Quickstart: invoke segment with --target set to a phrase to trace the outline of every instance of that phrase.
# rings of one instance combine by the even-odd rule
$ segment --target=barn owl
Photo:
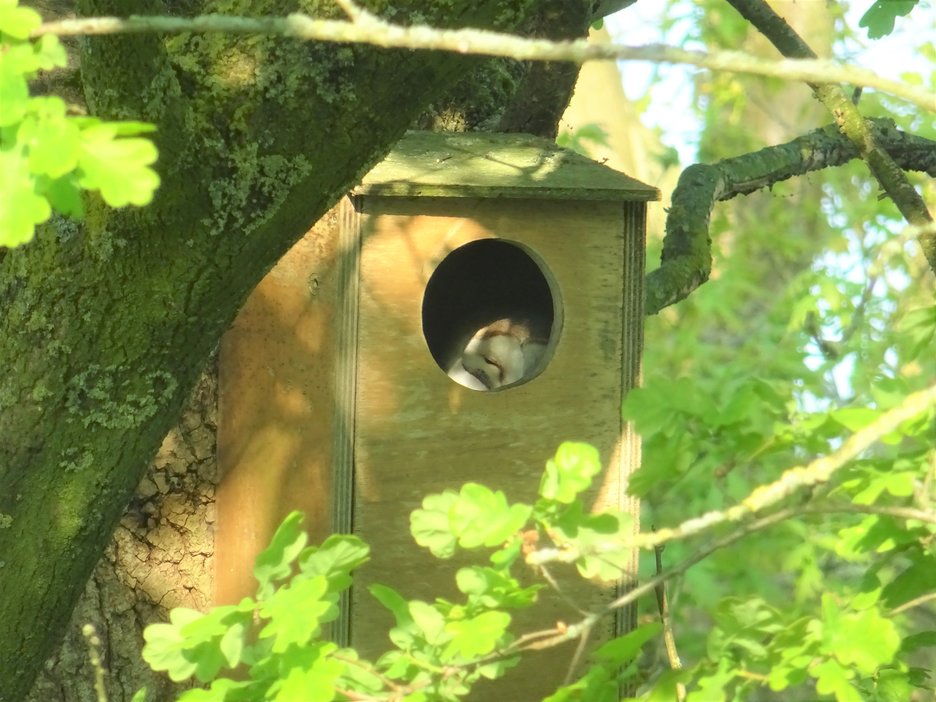
[[[535,337],[528,323],[507,319],[500,319],[479,329],[469,340],[458,358],[448,371],[448,376],[463,386],[482,391],[500,388],[517,382],[537,371],[546,347],[546,339]]]

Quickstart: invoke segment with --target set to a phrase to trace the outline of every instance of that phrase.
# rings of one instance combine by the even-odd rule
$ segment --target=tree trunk
[[[217,376],[213,364],[199,382],[178,423],[172,428],[140,483],[107,548],[98,563],[74,611],[61,646],[47,661],[28,698],[29,702],[99,702],[94,687],[95,677],[82,627],[91,622],[101,640],[101,658],[106,672],[105,683],[109,702],[128,702],[139,688],[147,686],[150,700],[164,700],[191,684],[173,686],[165,675],[152,672],[141,658],[143,627],[155,621],[164,620],[166,610],[175,606],[204,609],[211,604],[213,571],[214,494],[216,479]]]
[[[152,205],[142,209],[112,211],[90,197],[82,225],[57,219],[42,229],[31,244],[7,253],[0,264],[0,366],[0,588],[0,701],[20,701],[53,646],[149,460],[172,425],[214,346],[250,290],[288,247],[389,148],[421,109],[464,66],[462,57],[308,44],[271,37],[182,36],[166,38],[144,35],[87,39],[82,45],[82,76],[91,113],[107,118],[148,120],[157,124],[162,184]],[[507,31],[517,25],[528,2],[449,2],[443,15],[423,7],[426,21],[491,26]],[[159,13],[162,3],[83,0],[81,14]],[[282,4],[251,5],[256,14],[283,14]],[[215,4],[191,2],[190,12],[211,11]]]

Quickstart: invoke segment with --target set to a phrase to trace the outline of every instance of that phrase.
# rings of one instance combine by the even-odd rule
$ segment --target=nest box
[[[285,514],[302,508],[313,540],[334,532],[354,532],[372,546],[372,561],[359,572],[338,636],[368,654],[387,649],[391,617],[367,594],[366,583],[379,582],[395,587],[407,598],[457,597],[453,576],[459,563],[440,562],[411,541],[408,517],[426,495],[474,481],[504,491],[511,500],[533,502],[544,465],[562,440],[588,441],[600,450],[606,469],[591,497],[596,504],[635,510],[625,493],[627,476],[639,460],[639,443],[621,419],[621,400],[638,381],[641,349],[646,202],[659,198],[657,190],[547,141],[526,135],[410,133],[329,216],[318,223],[257,287],[223,341],[220,358],[221,414],[218,451],[222,477],[217,493],[216,601],[229,602],[253,591],[251,564]],[[484,326],[500,320],[521,320],[535,327],[536,354],[519,377],[490,390],[452,372],[466,343]],[[565,669],[539,660],[536,675],[511,675],[521,687],[510,699],[531,698],[561,681]],[[528,628],[550,626],[577,617],[560,599],[547,599],[546,613]],[[608,588],[594,588],[585,598],[610,596]]]

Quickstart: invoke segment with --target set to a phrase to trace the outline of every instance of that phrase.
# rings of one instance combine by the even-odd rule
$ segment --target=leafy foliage
[[[42,21],[33,9],[18,6],[18,0],[0,0],[0,105],[0,193],[0,246],[12,247],[31,241],[36,225],[48,220],[53,210],[76,219],[84,215],[81,190],[99,191],[104,202],[113,207],[149,204],[160,179],[151,166],[158,157],[153,142],[137,136],[155,130],[152,125],[139,122],[103,122],[95,118],[70,116],[64,101],[58,97],[30,97],[27,81],[39,71],[65,66],[65,51],[56,37],[46,36],[35,42],[29,40],[30,34]]]
[[[645,521],[671,526],[738,502],[783,471],[830,453],[936,375],[936,306],[920,282],[922,266],[894,241],[899,220],[887,203],[877,202],[865,174],[846,169],[828,179],[810,212],[810,199],[781,187],[755,205],[757,220],[774,226],[744,227],[744,215],[718,213],[713,223],[719,281],[650,325],[646,389],[630,393],[623,410],[646,438],[644,467],[631,480],[631,492],[645,498]],[[664,672],[651,660],[664,628],[649,610],[636,630],[599,646],[578,678],[549,696],[549,702],[618,699],[622,680],[640,683],[639,699],[672,700],[685,688],[688,701],[762,699],[776,692],[784,699],[907,700],[921,691],[933,692],[932,662],[936,639],[931,617],[919,613],[935,594],[933,410],[909,420],[840,472],[835,481],[785,501],[793,516],[669,580],[686,668]],[[439,558],[484,550],[488,559],[457,571],[458,602],[409,600],[393,589],[372,582],[367,591],[393,615],[389,650],[372,662],[328,640],[353,571],[368,560],[368,547],[354,536],[333,536],[317,547],[308,546],[298,512],[288,516],[256,563],[257,595],[205,613],[180,608],[146,630],[146,662],[175,680],[194,678],[208,687],[185,692],[179,700],[458,700],[479,681],[505,676],[526,648],[514,625],[513,611],[535,607],[547,582],[523,586],[515,571],[526,563],[571,562],[583,577],[614,582],[629,558],[633,535],[629,515],[590,512],[582,497],[602,467],[598,452],[585,444],[565,443],[546,465],[535,504],[512,503],[504,493],[474,483],[426,497],[410,517],[413,538]],[[27,80],[39,70],[62,66],[65,54],[55,39],[28,40],[39,16],[11,0],[0,0],[0,191],[0,245],[22,244],[53,209],[75,217],[83,215],[82,189],[97,190],[109,205],[146,204],[158,183],[153,144],[136,136],[152,129],[142,123],[109,123],[68,115],[63,100],[29,97]],[[757,140],[731,129],[751,98],[733,77],[706,86],[707,156]],[[872,38],[888,34],[916,1],[875,2],[860,21]],[[749,27],[733,15],[720,15],[702,39],[735,47],[745,41]],[[608,141],[599,125],[586,125],[566,142],[577,150]],[[603,609],[557,631],[557,640],[587,636]],[[692,555],[693,543],[670,543],[676,557]],[[827,255],[816,256],[816,240],[826,245]],[[815,240],[788,234],[805,229]],[[869,107],[890,113],[886,101]],[[897,121],[919,117],[895,112]]]
[[[215,608],[205,614],[182,608],[173,610],[168,623],[150,625],[145,632],[144,659],[156,670],[166,671],[176,682],[193,676],[203,683],[211,682],[209,689],[188,691],[178,699],[186,701],[258,699],[268,695],[277,700],[334,699],[336,681],[345,672],[345,665],[334,658],[338,646],[321,640],[324,626],[337,618],[339,594],[350,585],[350,572],[368,560],[369,549],[355,536],[332,536],[319,547],[306,547],[301,515],[293,512],[283,521],[268,547],[258,556],[255,571],[259,586],[256,598],[245,598],[240,604]],[[249,679],[218,677],[220,671],[244,665],[249,667]]]
[[[525,587],[511,574],[532,531],[545,541],[551,533],[555,546],[582,554],[576,561],[585,575],[597,570],[609,577],[620,573],[589,565],[590,555],[600,543],[603,558],[620,558],[630,550],[619,537],[618,520],[610,515],[589,515],[579,498],[601,466],[594,448],[586,444],[564,443],[549,463],[536,505],[510,504],[504,494],[476,484],[466,484],[460,491],[428,496],[411,520],[414,539],[443,559],[460,550],[491,549],[490,565],[461,568],[456,575],[458,590],[465,596],[463,602],[407,600],[390,587],[371,583],[368,591],[392,614],[396,624],[388,633],[395,647],[374,661],[362,660],[355,651],[326,641],[324,625],[337,619],[339,597],[351,584],[351,572],[368,560],[368,547],[354,536],[331,536],[319,547],[307,546],[300,513],[290,513],[256,561],[257,595],[233,606],[217,607],[204,614],[185,609],[173,609],[169,622],[146,627],[144,660],[177,681],[193,677],[211,687],[182,693],[180,702],[256,699],[355,699],[358,694],[378,699],[457,700],[480,679],[500,677],[517,661],[509,611],[534,606],[541,586]],[[596,654],[597,664],[559,700],[585,689],[617,690],[620,662],[632,659],[658,628],[645,628],[603,646]],[[247,679],[223,677],[220,672],[246,666]]]
[[[523,562],[573,561],[583,577],[612,581],[620,576],[633,542],[627,517],[610,513],[590,514],[581,498],[601,466],[597,452],[589,445],[566,442],[547,463],[536,504],[511,503],[504,494],[476,484],[426,497],[410,519],[414,539],[442,559],[463,551],[489,551],[488,564],[460,568],[455,578],[462,602],[409,600],[392,588],[372,582],[366,589],[394,618],[388,636],[394,647],[372,661],[327,640],[325,625],[337,619],[340,594],[352,585],[351,572],[368,560],[368,547],[354,536],[332,536],[319,547],[307,547],[299,512],[288,516],[256,563],[257,597],[204,613],[174,609],[168,623],[151,625],[145,631],[147,663],[178,681],[192,676],[211,687],[182,693],[180,702],[257,699],[388,700],[452,701],[464,697],[479,680],[503,677],[525,651],[524,639],[512,630],[512,610],[536,607],[542,585],[522,586],[512,570]],[[936,555],[931,551],[936,518],[899,523],[900,513],[888,514],[886,508],[912,499],[914,479],[929,470],[927,441],[933,420],[932,411],[904,424],[879,458],[856,461],[822,495],[828,505],[874,505],[881,509],[840,530],[838,538],[828,544],[843,561],[863,565],[864,572],[823,594],[811,612],[805,600],[792,607],[754,593],[727,595],[713,606],[703,653],[691,668],[648,680],[638,665],[642,651],[660,638],[661,625],[654,620],[598,647],[579,677],[547,698],[547,702],[618,700],[622,680],[644,680],[642,699],[670,699],[679,686],[691,686],[687,700],[746,699],[759,690],[787,693],[806,687],[841,701],[904,699],[916,688],[933,689],[926,672],[912,663],[918,652],[936,645],[933,631],[907,637],[893,613],[936,591]],[[860,428],[877,418],[877,413],[828,411],[821,423],[808,416],[805,421],[815,434]],[[713,427],[738,426],[742,447],[748,430],[737,411],[719,405],[687,409],[688,417],[706,416]],[[760,451],[789,457],[798,430],[774,422],[776,444]],[[559,640],[584,636],[610,608],[587,613],[580,622],[556,631]],[[660,421],[647,391],[628,402],[628,411]],[[225,677],[222,672],[242,666],[247,677]]]
[[[822,174],[821,181],[776,184],[771,192],[748,196],[714,211],[712,231],[715,281],[647,323],[644,389],[629,395],[624,409],[644,437],[643,465],[631,486],[643,497],[642,523],[664,526],[731,505],[788,469],[835,451],[848,437],[936,377],[932,277],[917,245],[901,235],[902,220],[870,180],[862,163]],[[908,423],[840,471],[835,481],[788,499],[784,504],[798,515],[720,551],[668,583],[676,640],[687,671],[688,700],[927,700],[932,696],[932,587],[932,525],[889,514],[855,512],[912,508],[933,515],[933,411]],[[697,110],[705,128],[699,158],[712,162],[774,142],[781,124],[818,125],[830,117],[795,111],[790,86],[754,84],[738,76],[725,74],[698,81]],[[694,13],[683,42],[740,50],[751,47],[754,31],[723,3],[712,2]],[[901,127],[932,138],[933,120],[867,92],[859,103],[864,114],[889,116]],[[823,26],[809,26],[816,5],[805,4],[799,26],[816,36],[834,36]],[[695,553],[690,543],[668,543],[666,562],[676,562]],[[845,17],[835,16],[835,41],[854,47]],[[909,175],[929,203],[936,194],[932,180]],[[930,85],[935,75],[907,73],[905,79]],[[644,604],[644,617],[654,616],[652,603]],[[670,3],[686,13],[689,3]],[[916,640],[931,642],[911,651]]]

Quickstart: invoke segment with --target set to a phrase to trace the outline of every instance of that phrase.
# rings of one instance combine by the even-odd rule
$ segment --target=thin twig
[[[97,702],[108,702],[107,694],[105,684],[105,677],[104,668],[100,651],[101,641],[93,624],[87,623],[82,628],[82,633],[86,640],[88,647],[89,657],[94,673],[94,686]]]
[[[510,645],[469,664],[477,665],[505,658],[527,650],[542,650],[587,635],[598,621],[616,609],[626,607],[645,595],[656,591],[661,584],[685,572],[691,567],[718,551],[732,545],[744,537],[789,519],[811,514],[856,513],[878,514],[936,524],[936,514],[912,508],[869,505],[836,504],[832,505],[804,505],[782,509],[760,518],[746,521],[730,532],[668,570],[663,571],[642,584],[634,587],[607,605],[600,611],[590,615],[574,625],[530,632],[520,637]],[[914,601],[914,605],[921,603]]]
[[[587,645],[591,637],[592,628],[585,629],[580,637],[573,656],[569,664],[563,684],[566,685],[570,684],[573,680],[575,672],[584,656]]]
[[[641,596],[655,589],[658,584],[684,572],[716,551],[733,544],[745,536],[791,518],[795,518],[808,514],[855,513],[878,514],[912,520],[916,520],[936,524],[936,514],[921,511],[917,509],[871,505],[840,504],[832,505],[801,506],[785,508],[759,519],[747,522],[706,548],[687,558],[675,566],[628,592],[607,606],[607,610],[627,606]]]
[[[655,589],[659,613],[663,629],[662,636],[668,661],[672,670],[681,670],[683,666],[677,650],[675,638],[672,626],[672,622],[666,597],[665,582],[660,581]],[[659,545],[654,548],[656,571],[657,577],[663,573],[662,557],[664,545]],[[681,682],[676,685],[677,702],[683,702],[686,697],[686,686]]]
[[[420,24],[402,26],[389,23],[361,8],[360,14],[352,22],[316,18],[299,13],[281,17],[248,18],[228,15],[205,15],[189,18],[156,16],[104,17],[64,20],[42,24],[30,35],[90,35],[142,33],[190,33],[263,34],[318,41],[345,43],[364,43],[387,48],[448,51],[456,53],[507,57],[521,60],[583,62],[595,60],[625,60],[692,65],[718,71],[728,71],[825,84],[848,83],[878,90],[906,100],[928,111],[936,111],[936,94],[924,88],[886,79],[876,72],[826,60],[796,60],[768,61],[739,52],[697,52],[659,44],[634,47],[590,44],[585,40],[556,42],[476,29],[441,30]]]
[[[361,19],[363,14],[363,9],[357,5],[351,0],[334,0],[336,5],[338,5],[345,13],[352,22],[355,22]]]
[[[800,515],[823,515],[843,513],[877,515],[912,521],[916,521],[936,525],[936,513],[929,511],[908,507],[877,505],[845,504],[836,503],[823,505],[805,505],[798,510]]]
[[[408,688],[400,685],[384,675],[372,665],[368,662],[353,658],[340,654],[331,654],[331,657],[346,664],[360,669],[378,678],[387,689],[399,692],[407,692],[412,691]]]
[[[587,611],[583,609],[561,588],[559,584],[549,571],[545,565],[542,565],[537,568],[547,582],[565,603],[582,615],[588,615]]]
[[[896,615],[908,610],[926,603],[927,602],[936,600],[936,592],[931,592],[913,599],[891,610],[889,615]]]

